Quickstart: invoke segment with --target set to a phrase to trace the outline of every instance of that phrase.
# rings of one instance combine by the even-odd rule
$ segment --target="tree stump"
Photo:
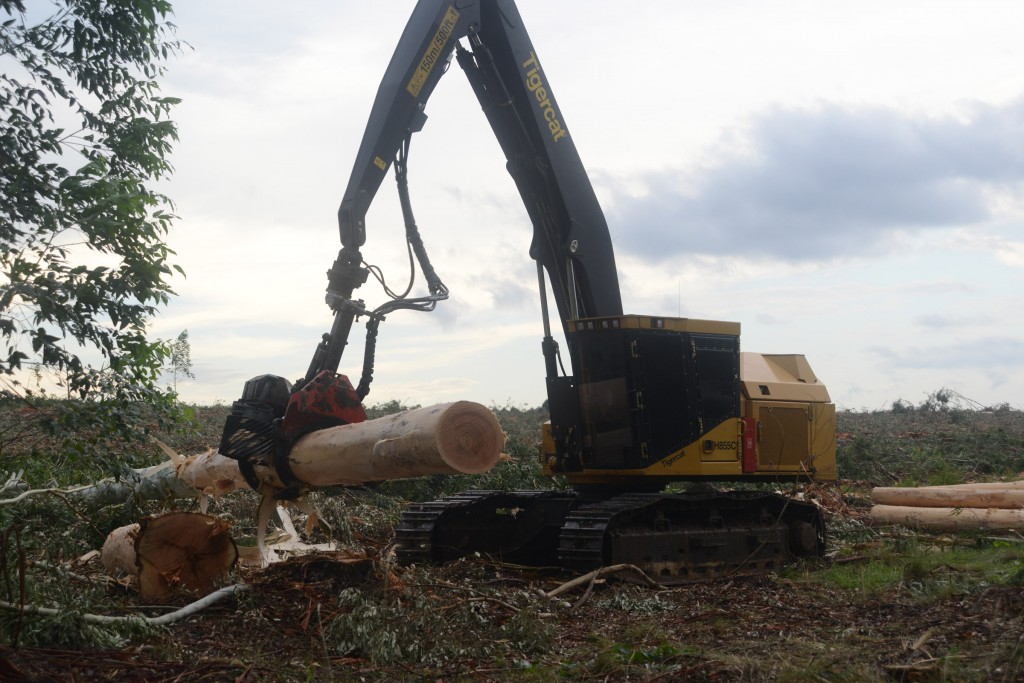
[[[152,598],[162,597],[182,588],[207,593],[225,577],[238,558],[238,551],[229,533],[229,523],[205,514],[182,512],[172,512],[147,518],[140,523],[116,529],[109,534],[101,552],[101,560],[108,572],[127,574],[137,581],[141,596]]]

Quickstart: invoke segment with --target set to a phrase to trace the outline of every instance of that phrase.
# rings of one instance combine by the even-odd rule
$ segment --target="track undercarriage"
[[[581,572],[621,563],[635,564],[657,583],[670,585],[730,576],[755,576],[777,571],[792,558],[822,555],[825,535],[823,516],[815,505],[774,494],[747,492],[704,494],[632,493],[597,499],[570,492],[536,491],[515,492],[469,491],[443,500],[410,505],[396,531],[398,560],[404,563],[443,563],[474,552],[491,556],[504,562],[534,566],[557,566]]]

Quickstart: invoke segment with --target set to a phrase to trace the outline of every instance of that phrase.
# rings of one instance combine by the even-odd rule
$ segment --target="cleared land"
[[[986,411],[964,406],[941,392],[918,407],[900,403],[891,411],[839,414],[840,486],[807,488],[827,510],[830,529],[829,558],[791,567],[779,577],[655,590],[614,582],[583,586],[552,600],[541,595],[573,577],[565,573],[528,571],[477,557],[443,567],[400,568],[387,563],[387,548],[404,500],[426,500],[467,488],[533,488],[552,485],[539,477],[533,460],[542,410],[497,409],[513,458],[485,475],[426,478],[364,490],[342,489],[317,495],[316,503],[348,554],[308,556],[237,576],[252,587],[179,623],[163,628],[132,626],[103,627],[85,623],[77,613],[158,615],[170,609],[144,605],[135,593],[105,581],[94,563],[75,565],[71,560],[100,545],[109,530],[169,506],[121,504],[86,513],[51,495],[0,509],[0,600],[60,607],[58,617],[0,612],[0,680],[294,681],[325,680],[796,680],[1024,680],[1024,536],[1013,532],[936,534],[866,527],[871,485],[945,484],[1024,477],[1024,413],[1004,407]],[[101,473],[36,441],[31,450],[7,441],[0,469],[23,469],[32,485],[80,482]],[[199,430],[167,438],[178,451],[189,453],[216,442],[226,407],[198,408]],[[252,536],[256,496],[239,490],[210,511],[233,522],[236,537]],[[150,451],[121,455],[130,466],[150,464],[160,456]]]

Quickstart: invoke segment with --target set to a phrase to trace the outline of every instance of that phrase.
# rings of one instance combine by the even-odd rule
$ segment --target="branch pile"
[[[1024,529],[1024,481],[908,488],[890,487],[876,487],[872,492],[871,522],[876,525],[900,524],[904,526],[943,531],[982,529],[989,530]]]

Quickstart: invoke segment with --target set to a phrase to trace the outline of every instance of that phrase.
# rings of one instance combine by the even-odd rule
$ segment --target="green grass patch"
[[[1024,544],[1005,541],[985,541],[971,547],[952,547],[930,543],[915,537],[909,540],[891,539],[880,542],[863,554],[822,569],[805,568],[792,570],[786,575],[795,580],[847,591],[855,598],[869,600],[887,591],[905,591],[921,602],[929,603],[939,599],[966,594],[992,586],[1024,586]]]

